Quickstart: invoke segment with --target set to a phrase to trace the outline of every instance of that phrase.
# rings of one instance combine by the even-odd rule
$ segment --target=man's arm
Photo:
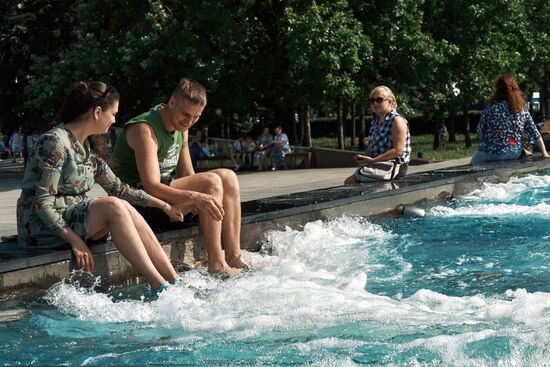
[[[157,154],[158,142],[153,130],[147,123],[137,123],[127,127],[125,132],[128,145],[134,150],[135,156],[136,164],[144,190],[151,195],[167,202],[171,204],[180,206],[187,205],[195,205],[195,196],[197,193],[191,191],[175,189],[160,182],[160,169]],[[187,156],[190,161],[189,154],[187,147]]]
[[[189,151],[188,136],[188,132],[183,132],[183,141],[182,148],[180,152],[180,155],[176,169],[176,177],[179,178],[189,176],[195,174]]]

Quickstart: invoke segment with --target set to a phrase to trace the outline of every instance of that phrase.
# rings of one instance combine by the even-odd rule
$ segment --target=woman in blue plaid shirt
[[[529,143],[535,142],[542,154],[543,158],[550,158],[546,150],[541,135],[537,129],[531,116],[525,107],[525,102],[517,82],[511,75],[504,75],[497,78],[495,83],[496,89],[493,95],[488,101],[488,105],[482,113],[477,128],[477,134],[482,143],[480,147],[473,156],[470,165],[476,165],[488,161],[514,160],[520,157],[522,150],[522,138],[526,138]]]
[[[360,166],[384,161],[397,160],[401,163],[399,174],[394,178],[402,178],[406,173],[410,159],[411,148],[410,135],[407,121],[396,111],[397,105],[396,99],[391,89],[385,86],[378,86],[371,91],[369,98],[370,104],[375,117],[371,124],[368,137],[368,145],[367,154],[357,154],[356,159]],[[355,173],[345,180],[344,184],[352,184],[358,182]]]

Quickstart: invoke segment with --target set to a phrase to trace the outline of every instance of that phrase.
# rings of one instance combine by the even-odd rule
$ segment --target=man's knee
[[[201,174],[201,187],[203,188],[202,192],[214,195],[223,193],[223,182],[221,177],[217,174],[209,172],[204,172],[206,173]]]
[[[213,171],[216,174],[221,178],[223,184],[225,189],[237,189],[238,191],[239,185],[238,179],[236,173],[232,170],[224,168],[220,168]]]

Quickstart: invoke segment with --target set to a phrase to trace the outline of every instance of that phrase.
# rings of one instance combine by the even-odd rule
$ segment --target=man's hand
[[[219,221],[223,220],[225,214],[222,203],[217,200],[214,196],[197,192],[193,200],[194,204],[198,210],[208,213],[212,218]]]

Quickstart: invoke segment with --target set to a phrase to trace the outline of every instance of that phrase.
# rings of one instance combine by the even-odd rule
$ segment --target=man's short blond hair
[[[207,102],[206,91],[204,87],[198,82],[191,79],[182,78],[172,93],[173,97],[178,100],[185,99],[191,102],[202,106],[206,106]]]

